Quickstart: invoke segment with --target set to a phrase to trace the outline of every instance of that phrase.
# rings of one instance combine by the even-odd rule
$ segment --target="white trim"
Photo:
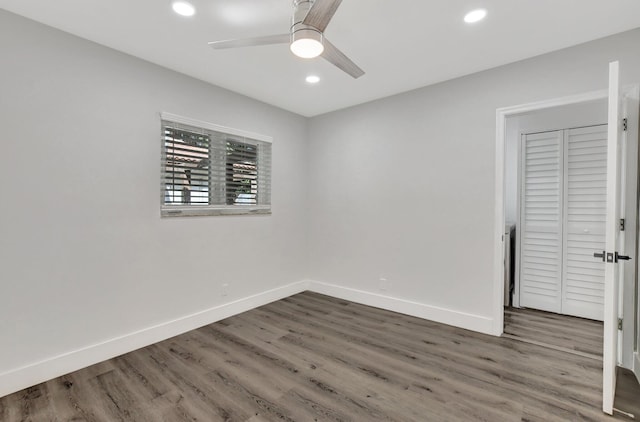
[[[103,361],[209,324],[307,290],[308,282],[301,281],[273,289],[228,303],[217,306],[121,336],[75,350],[18,368],[0,374],[0,397],[4,396],[31,386]]]
[[[493,325],[491,318],[424,304],[411,301],[316,281],[304,280],[214,307],[111,339],[52,357],[15,369],[0,374],[0,397],[16,392],[28,387],[112,358],[166,339],[278,300],[303,292],[307,290],[363,304],[487,334],[491,334]]]
[[[608,91],[604,89],[581,94],[563,97],[518,105],[499,108],[496,110],[497,114],[501,114],[505,116],[517,114],[521,114],[533,111],[541,110],[549,108],[564,106],[606,99],[608,96]]]
[[[621,289],[624,299],[621,303],[623,323],[621,343],[621,366],[627,368],[633,368],[634,362],[634,353],[636,338],[640,333],[636,316],[636,310],[639,304],[634,294],[625,294],[625,292],[635,292],[637,280],[637,251],[638,185],[638,125],[640,90],[640,86],[636,84],[625,90],[623,102],[624,117],[628,119],[628,130],[624,132],[627,158],[624,162],[627,167],[625,171],[625,181],[627,185],[625,206],[622,210],[622,217],[626,220],[624,254],[634,257],[634,260],[623,265],[624,269],[624,282]],[[636,371],[640,371],[640,367],[636,367]]]
[[[198,205],[190,207],[161,204],[161,217],[180,217],[234,215],[265,215],[272,214],[271,205]]]
[[[495,178],[496,182],[495,193],[494,236],[494,286],[493,297],[494,309],[493,326],[490,334],[499,336],[503,333],[504,315],[504,272],[503,268],[504,246],[503,238],[506,221],[505,218],[504,195],[505,152],[506,122],[506,114],[502,114],[499,108],[496,118],[496,143]]]
[[[487,334],[493,334],[493,322],[490,318],[450,309],[438,307],[412,301],[345,287],[318,281],[308,280],[308,290],[338,298],[358,303],[404,314],[453,326]]]
[[[542,101],[496,109],[496,116],[495,187],[494,240],[494,257],[493,264],[494,268],[493,305],[493,326],[490,334],[498,336],[503,333],[504,315],[504,289],[502,237],[504,233],[505,221],[504,198],[504,177],[505,155],[506,118],[510,116],[549,108],[580,103],[600,100],[608,97],[608,90],[600,90],[587,93]]]
[[[227,127],[208,122],[198,120],[166,112],[161,112],[160,115],[162,120],[170,121],[176,123],[188,125],[223,133],[242,137],[270,143],[273,143],[273,138],[269,136],[234,128]]]

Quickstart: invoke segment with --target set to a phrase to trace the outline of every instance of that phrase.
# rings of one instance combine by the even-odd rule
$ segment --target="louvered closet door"
[[[521,199],[520,300],[520,306],[561,313],[562,240],[562,178],[563,170],[562,149],[563,131],[556,131],[536,134],[522,135],[522,170]]]
[[[594,251],[603,251],[605,246],[607,152],[607,124],[585,128],[565,130],[564,161],[565,168],[564,193],[564,261],[562,295],[562,313],[592,319],[603,320],[604,264],[593,257]]]

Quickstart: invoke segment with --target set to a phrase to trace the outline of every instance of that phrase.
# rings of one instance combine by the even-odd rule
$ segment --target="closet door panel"
[[[563,172],[562,149],[562,130],[544,133],[523,135],[521,147],[521,206],[520,225],[521,229],[520,244],[521,257],[520,264],[520,306],[555,312],[561,312],[562,239],[562,176]]]
[[[605,246],[606,191],[607,153],[607,124],[585,128],[565,130],[564,153],[565,178],[564,183],[564,261],[562,295],[562,313],[577,316],[599,320],[603,320],[604,265],[593,258],[594,251],[603,251]]]

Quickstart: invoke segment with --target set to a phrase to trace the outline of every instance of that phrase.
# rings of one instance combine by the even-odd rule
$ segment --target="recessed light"
[[[484,9],[478,9],[470,12],[465,15],[464,20],[467,23],[474,23],[480,21],[486,17],[487,13],[488,12]]]
[[[319,82],[320,81],[320,77],[316,75],[310,75],[305,78],[306,82],[310,84],[315,84]]]
[[[172,7],[175,13],[176,13],[182,16],[188,16],[186,17],[193,16],[195,13],[195,8],[192,4],[185,1],[176,1],[172,3]]]

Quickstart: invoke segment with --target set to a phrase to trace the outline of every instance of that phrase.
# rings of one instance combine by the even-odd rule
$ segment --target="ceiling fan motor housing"
[[[314,40],[323,45],[323,33],[315,27],[304,24],[303,22],[315,0],[294,0],[294,9],[291,28],[291,44],[300,39],[309,40]]]

